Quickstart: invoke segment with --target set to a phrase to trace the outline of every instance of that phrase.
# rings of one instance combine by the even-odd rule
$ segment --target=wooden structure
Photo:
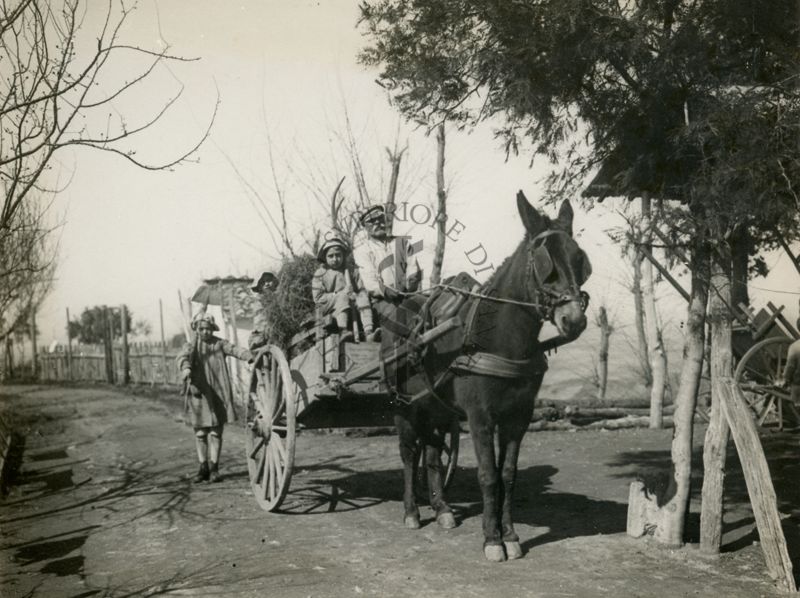
[[[174,364],[180,349],[168,347],[161,343],[132,343],[114,342],[111,348],[111,368],[115,379],[121,383],[126,379],[125,366],[127,360],[127,380],[134,383],[154,384],[179,384],[178,373]],[[53,352],[38,352],[39,380],[52,382],[71,381],[108,382],[107,361],[109,357],[103,345],[58,345]]]
[[[279,508],[288,491],[292,475],[295,451],[295,440],[298,429],[340,427],[385,426],[394,425],[391,396],[382,379],[381,371],[384,366],[407,357],[411,350],[405,345],[380,359],[380,342],[341,342],[340,335],[329,333],[330,317],[327,321],[319,320],[294,337],[288,349],[289,358],[278,346],[269,345],[258,352],[252,373],[246,412],[246,456],[251,486],[257,502],[264,510],[274,511]],[[456,424],[445,439],[445,487],[452,481],[458,459],[459,429]],[[461,326],[459,318],[449,318],[419,337],[420,344],[426,344]],[[423,468],[419,468],[419,487],[425,487]]]

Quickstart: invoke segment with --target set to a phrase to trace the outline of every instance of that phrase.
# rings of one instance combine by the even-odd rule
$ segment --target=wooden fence
[[[113,380],[109,380],[106,362],[107,356],[103,345],[73,345],[70,353],[64,345],[58,345],[52,352],[41,352],[37,355],[38,361],[39,379],[45,381],[89,381],[121,383],[124,379],[124,366],[123,345],[115,342],[112,348]],[[149,343],[128,343],[128,378],[132,383],[167,384],[176,384],[180,383],[175,361],[180,349],[165,346],[159,342]]]

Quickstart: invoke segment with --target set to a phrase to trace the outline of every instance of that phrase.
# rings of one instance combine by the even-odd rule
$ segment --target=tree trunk
[[[642,266],[643,299],[649,359],[652,373],[652,380],[650,403],[650,428],[658,429],[662,427],[662,413],[666,384],[666,357],[660,332],[660,325],[655,303],[653,268],[649,262],[644,262]],[[642,241],[648,251],[650,250],[651,230],[651,199],[646,193],[642,195],[642,227],[644,235]]]
[[[441,274],[445,248],[446,236],[446,194],[444,176],[445,150],[445,137],[444,124],[440,124],[437,128],[436,138],[437,140],[437,160],[436,171],[437,193],[437,207],[436,220],[437,238],[430,280],[431,287],[441,282]]]
[[[633,274],[632,291],[634,299],[635,318],[634,322],[637,334],[638,344],[638,357],[644,378],[644,382],[647,387],[651,387],[652,383],[652,371],[649,362],[643,303],[642,298],[642,255],[637,251],[634,256],[632,263],[633,267]]]
[[[600,348],[598,362],[598,399],[602,401],[605,397],[607,388],[608,374],[608,362],[609,340],[611,332],[611,328],[609,324],[606,310],[604,306],[599,307],[598,322],[601,334],[600,341]]]
[[[749,257],[752,251],[752,241],[748,230],[746,226],[739,226],[734,232],[730,239],[732,267],[731,305],[738,310],[740,303],[750,305],[748,289],[748,269]]]
[[[692,252],[690,269],[692,273],[690,302],[688,308],[687,323],[680,383],[675,399],[673,422],[674,427],[671,449],[674,489],[674,494],[660,510],[662,516],[654,536],[659,542],[673,546],[683,545],[685,523],[689,505],[691,474],[693,419],[704,359],[705,339],[705,316],[708,299],[708,255],[705,247],[697,242]]]
[[[732,378],[732,338],[731,315],[727,306],[730,302],[731,294],[730,267],[730,253],[723,250],[722,255],[712,258],[709,315],[711,323],[711,344],[710,367],[712,390],[712,398],[709,424],[705,435],[703,461],[704,465],[704,474],[702,496],[700,547],[704,553],[719,554],[722,532],[723,486],[729,428],[724,416],[720,402],[720,386],[725,378]]]

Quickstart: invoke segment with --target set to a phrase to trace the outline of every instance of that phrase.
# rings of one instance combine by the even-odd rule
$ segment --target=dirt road
[[[0,507],[0,596],[280,596],[284,597],[400,596],[431,597],[508,596],[778,596],[767,576],[738,466],[733,457],[726,483],[725,550],[718,560],[699,559],[695,547],[672,550],[625,536],[627,487],[636,474],[664,469],[668,462],[670,431],[628,430],[605,432],[533,432],[526,436],[521,457],[515,519],[526,556],[517,561],[493,565],[483,560],[475,461],[468,435],[463,435],[459,473],[450,493],[459,527],[448,531],[438,528],[425,507],[421,531],[406,530],[402,525],[401,470],[394,437],[304,433],[298,439],[296,471],[283,514],[263,513],[251,497],[244,462],[244,440],[240,429],[226,430],[222,484],[193,484],[188,480],[196,471],[191,430],[182,423],[178,399],[135,396],[100,387],[90,389],[20,386],[0,388],[0,407],[25,434],[22,470]],[[765,438],[782,513],[792,516],[786,530],[798,528],[798,435],[785,433]],[[796,532],[788,537],[795,560],[800,546]],[[692,516],[691,532],[696,534],[697,516]]]

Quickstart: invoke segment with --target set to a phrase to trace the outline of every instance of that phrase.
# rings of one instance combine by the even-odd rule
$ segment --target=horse
[[[537,211],[520,190],[517,195],[518,212],[526,232],[521,242],[478,292],[462,292],[465,299],[456,311],[463,325],[458,331],[423,348],[415,364],[385,369],[393,377],[398,398],[395,419],[404,474],[404,523],[409,528],[420,528],[420,517],[415,495],[416,464],[423,450],[431,506],[441,527],[456,527],[455,517],[445,499],[441,456],[445,435],[456,427],[460,416],[466,415],[478,465],[478,477],[483,505],[484,555],[489,561],[498,562],[522,557],[521,545],[513,524],[512,506],[520,444],[532,418],[534,405],[547,365],[543,343],[537,338],[546,319],[552,322],[559,332],[558,345],[576,339],[588,325],[585,313],[590,297],[580,288],[592,273],[589,258],[572,237],[573,211],[568,201],[562,203],[555,221]],[[419,301],[408,310],[419,312]],[[494,436],[499,440],[496,454]]]

